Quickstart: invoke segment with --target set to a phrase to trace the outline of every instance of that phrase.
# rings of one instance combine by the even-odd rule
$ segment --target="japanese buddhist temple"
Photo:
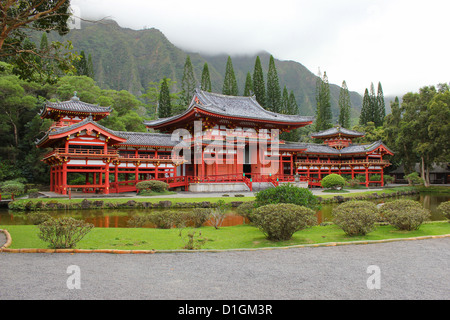
[[[362,133],[338,127],[313,134],[312,138],[323,141],[319,144],[281,141],[278,134],[313,124],[314,118],[295,115],[286,115],[267,111],[252,97],[228,96],[196,90],[190,105],[183,113],[172,117],[145,122],[148,131],[160,132],[125,132],[108,129],[97,122],[109,115],[113,109],[82,102],[76,95],[69,101],[53,103],[48,101],[39,115],[43,118],[55,121],[43,138],[36,142],[37,147],[50,149],[42,160],[50,166],[50,187],[53,192],[66,194],[71,190],[79,190],[86,193],[94,192],[107,194],[136,191],[136,182],[148,180],[160,180],[168,183],[171,188],[179,188],[196,192],[221,191],[251,191],[256,183],[264,183],[274,186],[284,183],[302,183],[306,187],[320,186],[320,179],[332,173],[364,178],[360,182],[366,186],[375,183],[383,185],[383,169],[391,164],[383,157],[393,153],[380,141],[369,144],[354,144],[353,139],[364,136]],[[381,177],[374,180],[372,176]]]

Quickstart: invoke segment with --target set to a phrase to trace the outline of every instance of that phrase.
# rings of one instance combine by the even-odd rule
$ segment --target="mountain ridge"
[[[138,30],[121,27],[115,20],[107,20],[97,23],[82,23],[81,29],[73,29],[63,38],[54,34],[49,34],[49,40],[56,40],[61,41],[70,40],[77,52],[85,51],[86,55],[91,54],[93,60],[95,79],[98,85],[103,89],[126,90],[138,96],[145,92],[150,82],[158,82],[165,77],[176,81],[173,90],[180,91],[186,56],[190,56],[198,83],[200,82],[204,62],[208,63],[212,85],[212,91],[221,93],[228,54],[211,55],[185,51],[173,45],[159,29],[153,28]],[[294,92],[301,115],[315,115],[315,89],[317,77],[299,62],[291,60],[286,61],[275,59],[281,89],[286,85],[287,89]],[[253,75],[255,59],[259,55],[266,82],[270,55],[267,51],[261,51],[257,54],[241,55],[231,55],[234,69],[239,89],[239,94],[243,94],[247,71]],[[338,105],[340,86],[335,84],[330,84],[330,91],[332,110],[334,119],[338,118],[339,112]],[[362,96],[356,92],[350,92],[352,107],[352,117],[358,117],[362,104]]]

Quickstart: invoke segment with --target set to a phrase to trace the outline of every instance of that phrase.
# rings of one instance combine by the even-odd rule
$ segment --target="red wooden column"
[[[368,162],[369,161],[368,156],[367,154],[366,156],[366,162],[365,169],[366,183],[366,187],[369,187],[369,166],[370,166]]]
[[[68,190],[67,189],[67,162],[64,162],[62,166],[62,194],[65,195],[66,195]]]
[[[107,162],[105,166],[105,187],[104,192],[105,194],[109,194],[110,185],[109,176],[109,162]]]
[[[365,170],[366,184],[365,182],[366,187],[369,187],[369,166],[367,165],[365,165]]]
[[[54,189],[53,191],[54,183],[53,179],[54,169],[52,164],[50,167],[50,191],[52,191],[53,193]]]
[[[116,193],[119,193],[119,188],[118,173],[118,163],[115,163],[115,173],[114,171],[115,177]]]

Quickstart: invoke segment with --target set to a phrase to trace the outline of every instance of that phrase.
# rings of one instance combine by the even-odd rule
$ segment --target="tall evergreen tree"
[[[94,71],[93,63],[91,54],[89,52],[87,63],[87,76],[93,79],[94,79],[95,76]]]
[[[225,95],[238,96],[238,88],[236,79],[233,66],[231,57],[229,56],[227,60],[225,75],[223,87],[222,92]]]
[[[171,116],[172,116],[172,110],[170,94],[168,83],[166,78],[164,78],[161,85],[161,89],[159,94],[158,105],[158,114],[159,118],[167,118]]]
[[[369,93],[368,89],[366,87],[363,99],[363,102],[361,111],[359,123],[361,125],[365,125],[369,122],[371,121],[371,116],[370,111],[371,105]]]
[[[77,74],[81,76],[83,75],[87,75],[87,71],[88,65],[85,53],[86,52],[82,51],[81,50],[80,59],[76,64]]]
[[[201,89],[204,91],[211,92],[211,82],[209,68],[207,63],[205,62],[203,69],[201,83]]]
[[[265,85],[264,76],[261,63],[260,58],[258,55],[255,62],[255,64],[253,76],[253,87],[257,102],[263,107],[265,106],[266,102],[266,96]]]
[[[267,79],[267,98],[266,109],[277,113],[281,111],[281,91],[275,63],[273,56],[270,57]]]
[[[375,123],[377,127],[383,125],[386,114],[384,96],[382,87],[381,82],[378,83],[377,96],[377,116],[376,121]]]
[[[40,46],[41,51],[47,52],[49,48],[48,41],[47,33],[45,32],[44,32],[41,37]]]
[[[373,82],[372,81],[370,88],[369,94],[370,98],[369,111],[369,120],[370,122],[374,122],[375,124],[376,125],[378,121],[377,117],[378,113],[378,104],[376,96]]]
[[[338,121],[340,126],[344,128],[350,128],[350,117],[351,105],[349,91],[345,79],[342,84],[342,86],[340,90],[339,103],[339,108],[340,112]]]
[[[316,116],[316,131],[320,131],[328,129],[332,127],[332,115],[330,99],[330,92],[328,78],[326,72],[324,72],[322,80],[321,78],[317,79],[316,86],[316,101],[317,105]],[[319,74],[320,77],[320,71]]]
[[[283,114],[290,114],[289,105],[289,94],[285,84],[283,90],[281,102],[281,108],[279,112]]]
[[[252,78],[250,72],[247,73],[247,74],[244,91],[244,96],[252,96],[254,94],[253,87],[253,83]]]
[[[188,54],[184,67],[184,71],[182,81],[182,88],[181,101],[186,107],[190,103],[195,91],[197,81],[194,73],[192,63],[189,55]]]
[[[299,110],[297,102],[293,91],[291,91],[289,96],[288,105],[289,114],[293,115],[297,115],[299,112]]]

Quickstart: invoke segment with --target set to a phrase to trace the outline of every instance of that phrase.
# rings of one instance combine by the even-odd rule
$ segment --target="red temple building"
[[[114,131],[96,123],[109,115],[112,109],[81,102],[75,95],[70,101],[55,103],[48,102],[41,112],[41,118],[53,119],[54,123],[44,137],[36,142],[38,148],[48,148],[49,152],[42,158],[50,167],[50,187],[53,192],[67,194],[71,189],[85,192],[116,193],[136,191],[136,182],[148,180],[158,180],[167,182],[171,188],[180,188],[196,192],[221,191],[249,191],[257,183],[264,183],[276,186],[282,183],[302,183],[305,187],[320,186],[320,180],[328,174],[335,173],[354,177],[361,176],[365,186],[375,183],[383,185],[383,169],[391,164],[382,157],[393,153],[380,141],[365,145],[353,144],[352,140],[365,134],[338,127],[314,134],[313,138],[323,140],[323,144],[286,142],[279,139],[279,133],[286,132],[312,124],[314,118],[280,114],[268,111],[261,107],[254,97],[242,97],[228,96],[196,90],[190,106],[183,113],[172,117],[145,122],[148,130],[157,130],[161,133],[145,133]],[[375,182],[373,176],[381,178]]]

